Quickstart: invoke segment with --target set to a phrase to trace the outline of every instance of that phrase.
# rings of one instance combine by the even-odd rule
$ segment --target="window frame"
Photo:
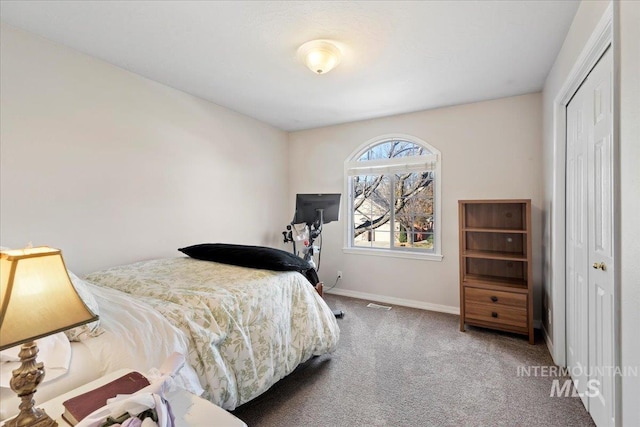
[[[414,136],[405,134],[386,134],[370,139],[356,148],[345,160],[343,174],[346,214],[343,250],[344,253],[414,259],[439,261],[443,259],[441,248],[441,232],[442,226],[441,221],[441,183],[442,179],[441,164],[441,154],[439,150],[423,140]],[[354,164],[362,155],[375,146],[395,140],[406,141],[423,147],[431,152],[431,156],[412,156],[413,161],[408,161],[404,158],[372,160],[365,162],[372,166],[383,167],[386,163],[391,167],[399,163],[414,164],[421,163],[415,159],[423,157],[433,165],[431,169],[435,174],[435,180],[433,189],[434,219],[435,226],[433,235],[434,241],[433,249],[429,251],[412,248],[395,248],[391,245],[387,248],[360,247],[352,245],[353,240],[352,236],[354,227],[353,218],[353,188],[349,174]]]

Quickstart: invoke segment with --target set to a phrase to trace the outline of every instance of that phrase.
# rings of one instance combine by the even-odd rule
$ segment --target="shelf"
[[[459,227],[460,291],[461,310],[460,315],[460,330],[464,332],[466,323],[473,325],[519,333],[527,335],[530,344],[534,344],[534,337],[532,316],[533,306],[533,287],[531,225],[531,201],[528,199],[504,200],[459,200]]]
[[[487,229],[495,228],[520,230],[528,228],[526,218],[528,203],[512,202],[502,201],[504,202],[468,203],[465,204],[463,221],[465,227]]]
[[[516,290],[520,290],[525,293],[528,291],[527,283],[526,280],[520,279],[513,279],[494,276],[471,274],[466,274],[463,279],[464,285],[471,285],[475,284],[482,285],[494,285],[489,288],[499,290],[506,288]],[[488,288],[487,286],[481,286],[484,288]]]
[[[528,261],[526,254],[521,253],[503,252],[491,251],[469,250],[465,250],[462,255],[464,257],[471,258],[494,259],[498,260],[517,261]]]
[[[484,228],[474,227],[467,227],[462,229],[466,232],[472,232],[495,233],[505,233],[522,234],[526,234],[528,230],[518,229],[493,228],[489,228],[483,227]]]

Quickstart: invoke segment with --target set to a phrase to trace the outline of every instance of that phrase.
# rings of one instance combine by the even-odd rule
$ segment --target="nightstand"
[[[245,423],[225,410],[206,400],[184,390],[178,390],[165,396],[170,403],[175,417],[176,426],[181,427],[214,425],[224,427],[247,427]],[[105,376],[46,402],[38,403],[36,394],[36,407],[44,409],[51,418],[55,419],[60,427],[69,427],[69,424],[61,417],[64,411],[63,402],[77,395],[91,390],[116,379],[131,371],[127,369],[122,369],[106,375]]]

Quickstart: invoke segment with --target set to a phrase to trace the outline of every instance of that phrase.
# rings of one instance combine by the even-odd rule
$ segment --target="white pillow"
[[[92,313],[99,316],[99,306],[87,283],[85,282],[70,271],[68,271],[69,276],[78,294]],[[82,341],[100,335],[104,332],[104,329],[100,327],[100,320],[73,328],[64,332],[70,341]]]
[[[36,362],[43,362],[45,369],[45,377],[43,383],[59,377],[68,371],[71,358],[71,348],[70,343],[65,334],[61,332],[56,334],[39,339],[35,341],[39,350],[36,360]],[[0,387],[9,387],[9,383],[12,376],[12,371],[20,367],[20,359],[18,355],[22,345],[18,345],[0,352]]]

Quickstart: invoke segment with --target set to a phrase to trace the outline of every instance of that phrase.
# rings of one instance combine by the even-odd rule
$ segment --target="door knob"
[[[593,264],[593,268],[595,269],[599,269],[603,271],[606,271],[606,264],[604,262],[600,263],[596,262]]]

